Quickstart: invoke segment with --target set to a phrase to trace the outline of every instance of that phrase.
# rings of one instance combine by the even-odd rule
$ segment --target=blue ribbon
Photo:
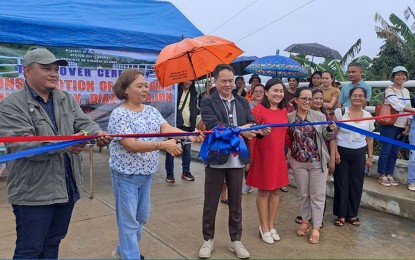
[[[202,144],[200,151],[200,156],[205,163],[207,161],[210,151],[217,154],[219,153],[226,154],[232,153],[235,157],[238,153],[243,158],[248,158],[249,156],[248,150],[243,139],[239,136],[241,132],[262,129],[268,127],[293,127],[311,125],[331,124],[333,122],[327,121],[322,121],[318,122],[309,122],[293,124],[273,124],[259,125],[243,129],[236,127],[229,128],[222,126],[215,127],[212,134],[208,134]],[[74,145],[87,142],[94,139],[87,139],[85,140],[77,140],[61,142],[22,151],[0,156],[0,163],[44,153],[51,151],[68,147]],[[335,122],[338,126],[373,138],[383,142],[385,142],[411,150],[415,150],[415,146],[370,132],[341,122]]]
[[[202,144],[200,151],[200,156],[204,162],[207,162],[209,153],[211,151],[218,153],[222,152],[226,154],[241,151],[241,157],[247,158],[248,153],[246,157],[242,155],[242,151],[247,149],[245,144],[239,136],[240,132],[263,129],[269,127],[294,127],[310,125],[314,125],[331,124],[331,121],[320,121],[318,122],[309,122],[290,124],[264,124],[242,129],[238,128],[233,128],[217,127],[213,129],[214,133],[209,135]],[[415,150],[415,146],[373,133],[341,122],[334,122],[340,127],[371,137],[380,141],[385,142],[411,150]],[[242,146],[239,148],[234,146],[238,144]]]
[[[360,128],[352,126],[348,124],[340,122],[336,122],[337,125],[344,128],[373,138],[378,140],[382,142],[385,142],[398,146],[411,150],[415,150],[415,146],[412,145],[404,142],[398,141],[394,139],[388,137],[382,136],[378,134],[364,130]]]
[[[2,156],[0,156],[0,163],[3,163],[8,161],[13,160],[19,159],[51,151],[61,149],[78,144],[84,143],[92,140],[94,139],[85,139],[83,140],[77,140],[61,142],[43,146],[38,147],[9,154]]]
[[[232,153],[235,157],[238,153],[241,158],[249,158],[249,153],[246,145],[243,139],[239,136],[242,129],[237,127],[228,128],[223,126],[218,126],[213,129],[213,133],[208,135],[207,136],[201,146],[200,151],[200,156],[205,163],[209,162],[208,161],[210,151],[217,154],[227,154]]]

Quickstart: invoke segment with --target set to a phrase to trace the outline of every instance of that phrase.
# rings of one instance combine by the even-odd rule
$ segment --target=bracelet
[[[88,132],[85,130],[80,130],[81,134],[82,132],[84,136],[88,136]]]
[[[157,149],[160,150],[161,145],[160,141],[158,142],[157,143]]]

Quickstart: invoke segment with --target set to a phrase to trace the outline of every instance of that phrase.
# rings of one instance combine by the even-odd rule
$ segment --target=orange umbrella
[[[222,63],[229,64],[238,56],[244,52],[234,44],[234,43],[216,36],[202,36],[192,39],[187,38],[177,43],[169,45],[162,49],[155,64],[156,75],[161,85],[166,86],[181,82],[195,79],[212,72],[217,65]]]

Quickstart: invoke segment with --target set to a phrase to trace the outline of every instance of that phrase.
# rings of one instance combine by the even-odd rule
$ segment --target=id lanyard
[[[223,99],[223,100],[225,107],[226,110],[228,115],[228,122],[230,126],[234,126],[234,118],[233,113],[235,105],[235,100],[231,100],[230,103],[229,107],[228,105],[228,101]]]

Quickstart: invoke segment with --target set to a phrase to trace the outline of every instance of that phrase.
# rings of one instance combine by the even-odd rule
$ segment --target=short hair
[[[351,67],[357,67],[362,70],[363,70],[362,67],[362,65],[361,64],[356,62],[353,62],[349,64],[348,67],[348,68]]]
[[[240,78],[245,84],[244,78],[242,76],[238,76],[235,78],[235,82],[239,80]]]
[[[367,93],[366,89],[362,88],[364,87],[357,86],[355,88],[354,86],[351,90],[350,88],[349,94],[349,98],[351,97],[354,92],[358,89],[361,89],[363,91],[365,99],[366,97],[367,99]]]
[[[297,88],[295,92],[294,97],[298,98],[300,96],[301,92],[307,90],[311,92],[313,91],[309,88],[307,87],[299,87],[301,88]]]
[[[252,90],[252,92],[256,90],[255,89],[258,87],[260,87],[264,88],[265,91],[265,86],[264,85],[260,83],[261,84],[259,84],[255,86],[254,87]]]
[[[221,72],[223,70],[227,70],[231,71],[235,76],[235,72],[232,66],[227,64],[220,64],[216,66],[213,72],[213,76],[215,79],[215,81],[218,77],[220,71]]]
[[[300,80],[299,78],[290,77],[286,79],[289,81],[291,79],[292,79],[296,80],[297,84],[298,82],[299,84]]]
[[[265,91],[269,91],[269,89],[273,86],[277,84],[281,84],[283,87],[284,94],[284,98],[281,101],[277,106],[277,107],[281,109],[286,107],[287,103],[286,98],[286,94],[287,92],[286,87],[282,81],[280,80],[282,79],[275,77],[277,78],[273,78],[268,81],[267,82],[264,88]],[[269,108],[270,108],[270,103],[266,95],[264,95],[264,97],[261,103],[264,107]]]
[[[316,93],[320,93],[324,94],[322,90],[319,88],[315,88],[313,90],[312,88],[312,93],[313,97]]]
[[[119,77],[112,87],[112,89],[114,92],[117,98],[121,100],[125,100],[127,96],[125,92],[125,91],[132,82],[137,79],[138,76],[141,75],[144,77],[145,73],[141,70],[131,69],[127,70],[125,70]]]

